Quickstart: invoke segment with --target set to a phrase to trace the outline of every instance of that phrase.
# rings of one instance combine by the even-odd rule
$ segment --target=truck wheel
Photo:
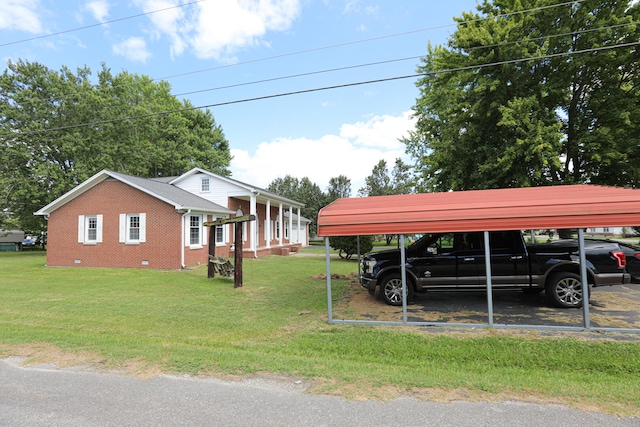
[[[577,308],[582,306],[583,298],[583,288],[580,276],[576,274],[568,272],[560,272],[552,275],[548,281],[545,288],[545,292],[548,299],[551,303],[559,307],[566,308]]]
[[[397,306],[402,306],[402,281],[400,273],[393,273],[386,276],[383,280],[380,286],[380,292],[385,302],[390,305]],[[413,298],[413,288],[407,280],[407,303]]]

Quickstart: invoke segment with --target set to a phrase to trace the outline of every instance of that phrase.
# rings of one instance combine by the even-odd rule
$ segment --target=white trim
[[[131,214],[119,214],[119,243],[132,244],[137,244],[146,242],[146,213],[133,213]],[[137,215],[139,222],[139,230],[138,239],[130,239],[130,230],[131,218]]]
[[[119,243],[126,243],[126,238],[127,218],[127,214],[119,214]]]
[[[97,216],[96,214],[96,243],[100,243],[102,242],[103,228],[103,216],[102,214],[98,214]]]
[[[146,242],[146,213],[140,213],[139,216],[140,221],[139,228],[140,226],[139,233],[139,240],[142,244]]]
[[[103,214],[98,214],[96,215],[78,215],[78,243],[89,244],[102,243]],[[96,235],[95,239],[91,240],[88,238],[89,228],[89,221],[95,218],[96,222]]]
[[[85,231],[85,216],[83,215],[79,215],[78,218],[78,243],[84,243]]]

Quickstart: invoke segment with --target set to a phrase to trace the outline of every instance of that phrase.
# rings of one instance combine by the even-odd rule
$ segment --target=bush
[[[353,254],[357,254],[358,248],[357,244],[358,240],[357,236],[342,236],[338,237],[329,237],[329,243],[332,248],[339,251],[339,255],[341,258],[350,259]],[[367,236],[360,236],[360,253],[363,254],[371,251],[373,247],[373,241],[371,236],[365,235]]]

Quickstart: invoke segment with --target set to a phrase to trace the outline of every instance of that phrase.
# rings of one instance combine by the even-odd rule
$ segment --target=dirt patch
[[[21,359],[21,365],[30,367],[45,366],[57,369],[67,369],[72,368],[77,371],[98,372],[134,376],[142,379],[146,379],[161,375],[165,373],[158,367],[137,359],[128,360],[124,363],[119,365],[108,364],[105,358],[97,354],[86,351],[65,351],[50,343],[31,343],[14,345],[6,344],[0,344],[0,357],[12,357]]]

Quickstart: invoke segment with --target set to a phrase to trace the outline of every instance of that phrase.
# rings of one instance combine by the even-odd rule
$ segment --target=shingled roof
[[[35,213],[37,215],[47,215],[85,192],[101,182],[109,179],[113,179],[121,182],[174,206],[177,210],[192,210],[216,213],[231,214],[235,212],[225,207],[207,200],[203,198],[161,180],[142,178],[107,170],[103,170],[90,178],[70,191],[58,198]]]

